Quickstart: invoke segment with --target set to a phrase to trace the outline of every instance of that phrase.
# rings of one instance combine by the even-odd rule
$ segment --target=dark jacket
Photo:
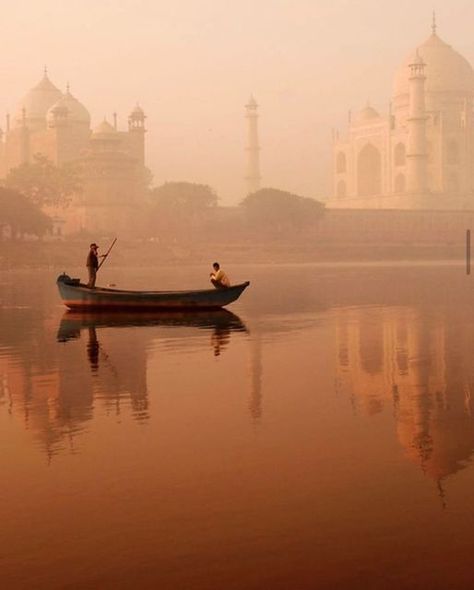
[[[98,268],[98,256],[92,251],[90,251],[88,255],[87,260],[86,267],[91,267],[97,270]]]

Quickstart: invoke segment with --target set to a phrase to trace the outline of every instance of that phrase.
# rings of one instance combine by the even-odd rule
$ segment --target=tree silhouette
[[[209,211],[217,206],[218,198],[214,190],[208,185],[186,182],[168,182],[151,190],[150,196],[151,214],[151,226],[161,232],[170,232],[175,234],[181,230],[199,227]]]
[[[279,232],[302,229],[315,223],[321,216],[324,210],[324,205],[314,199],[300,196],[274,188],[264,188],[248,195],[239,205],[244,208],[248,223],[254,228],[264,230],[271,230]]]
[[[10,171],[5,180],[5,186],[16,190],[25,196],[34,204],[40,207],[49,206],[67,205],[71,197],[82,190],[81,171],[77,163],[70,162],[57,167],[47,157],[36,153],[32,163],[24,163]]]
[[[188,182],[168,182],[151,190],[151,198],[156,207],[165,210],[173,212],[183,212],[190,214],[201,212],[207,208],[216,206],[218,201],[217,195],[211,187],[206,185]]]
[[[41,237],[52,227],[51,219],[41,211],[39,207],[31,202],[27,197],[14,190],[0,187],[0,239],[5,233],[5,231],[8,227],[10,235],[14,239],[20,237],[26,234]]]

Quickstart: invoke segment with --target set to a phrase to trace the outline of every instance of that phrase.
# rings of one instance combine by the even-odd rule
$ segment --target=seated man
[[[225,288],[230,287],[230,282],[227,276],[224,271],[220,267],[218,261],[213,263],[214,272],[210,274],[211,279],[211,283],[217,288]]]

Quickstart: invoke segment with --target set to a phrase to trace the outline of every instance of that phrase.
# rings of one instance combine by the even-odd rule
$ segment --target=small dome
[[[27,120],[32,119],[45,119],[47,113],[50,107],[62,97],[62,93],[49,79],[45,70],[43,78],[39,83],[28,92],[19,104],[16,117],[17,121],[21,121],[23,117],[23,109]]]
[[[94,128],[92,138],[95,139],[109,139],[114,140],[119,139],[118,133],[110,123],[105,119],[98,125],[98,126]]]
[[[380,115],[377,110],[368,104],[357,114],[355,121],[357,123],[367,123],[376,119],[380,119]]]
[[[143,121],[145,119],[145,115],[144,110],[140,107],[138,102],[132,111],[129,117],[131,119]]]
[[[414,60],[421,59],[426,65],[425,73],[426,77],[425,90],[427,94],[441,92],[457,93],[462,95],[474,93],[474,72],[469,62],[449,45],[440,39],[438,35],[434,32],[424,43],[419,46],[415,54],[412,52],[404,61],[397,71],[394,80],[394,86],[393,90],[395,98],[409,93],[410,64],[418,63]]]
[[[84,124],[90,127],[90,115],[84,105],[73,96],[68,89],[66,93],[48,110],[47,117],[49,121],[55,118],[57,114],[65,116],[67,113],[67,119],[72,122]]]
[[[88,110],[86,108],[76,97],[71,94],[68,87],[65,95],[61,99],[58,106],[68,109],[68,119],[76,123],[83,123],[89,127],[91,123],[91,117]]]

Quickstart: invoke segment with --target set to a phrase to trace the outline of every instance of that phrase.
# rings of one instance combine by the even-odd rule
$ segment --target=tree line
[[[191,236],[197,233],[223,235],[232,231],[277,236],[299,232],[313,226],[323,214],[324,205],[316,200],[273,188],[263,188],[243,198],[238,209],[238,214],[227,218],[221,214],[225,209],[218,207],[219,199],[215,190],[208,185],[188,182],[166,182],[160,186],[148,186],[137,215],[141,215],[141,221],[137,225],[141,236],[165,239],[181,239],[187,234]],[[79,164],[72,163],[56,166],[44,156],[37,154],[31,163],[25,163],[10,171],[0,189],[0,237],[8,234],[11,238],[20,238],[25,235],[44,236],[52,227],[52,222],[43,211],[45,207],[67,206],[82,193],[82,171]],[[152,181],[151,173],[148,180],[150,185]]]

